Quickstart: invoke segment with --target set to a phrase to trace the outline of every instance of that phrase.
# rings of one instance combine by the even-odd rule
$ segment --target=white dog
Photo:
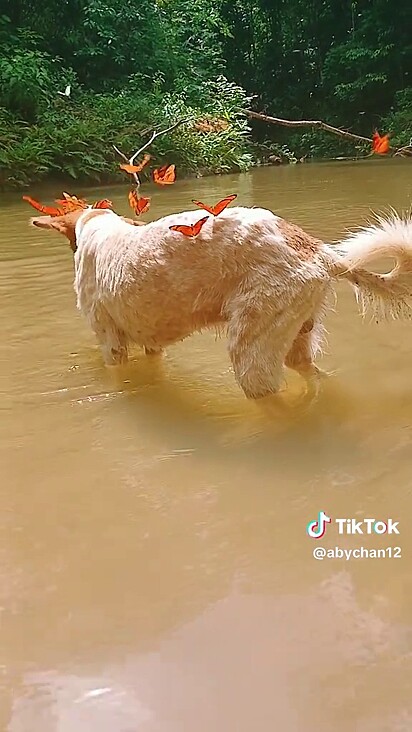
[[[168,228],[174,223],[192,224],[199,219],[199,211],[177,214],[137,227],[108,210],[78,211],[54,218],[43,216],[31,220],[35,226],[59,231],[67,237],[75,254],[75,285],[78,307],[87,318],[99,341],[106,365],[127,361],[128,345],[134,342],[151,354],[207,327],[224,328],[227,334],[229,354],[237,380],[247,397],[258,398],[277,391],[282,381],[284,365],[311,379],[320,373],[313,360],[320,347],[323,331],[322,321],[328,295],[336,278],[344,278],[351,282],[363,310],[369,304],[378,315],[409,316],[412,291],[412,218],[402,219],[395,215],[348,237],[337,246],[327,245],[265,209],[227,208],[219,217],[210,217],[196,238],[188,238]],[[397,266],[387,275],[374,274],[362,268],[369,259],[384,255],[394,256]]]

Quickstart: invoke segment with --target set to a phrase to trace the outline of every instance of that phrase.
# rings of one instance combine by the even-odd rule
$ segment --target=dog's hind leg
[[[286,313],[278,313],[275,320],[270,322],[268,317],[264,317],[260,308],[258,313],[245,312],[229,321],[228,332],[228,340],[229,352],[236,379],[248,398],[258,399],[278,392],[284,378],[284,362],[300,327],[301,323],[295,324]]]
[[[285,358],[285,365],[299,373],[308,382],[308,387],[317,392],[319,388],[319,380],[327,375],[327,373],[321,370],[314,362],[314,358],[317,352],[321,351],[321,344],[323,339],[324,329],[321,320],[321,316],[317,314],[304,322]]]
[[[145,355],[149,356],[160,355],[163,351],[162,347],[148,347],[144,346],[144,351]]]

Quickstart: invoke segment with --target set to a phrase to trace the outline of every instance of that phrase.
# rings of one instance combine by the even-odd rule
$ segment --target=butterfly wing
[[[372,139],[372,150],[373,152],[377,152],[378,146],[379,148],[380,136],[379,134],[376,130],[373,134]]]
[[[213,215],[213,208],[210,207],[200,201],[199,201],[192,199],[192,202],[199,207],[205,210],[209,213]]]
[[[218,202],[213,208],[213,215],[217,217],[220,213],[224,211],[229,204],[237,198],[237,194],[231,194],[226,197]]]
[[[87,208],[87,206],[83,206],[76,203],[72,201],[62,200],[56,200],[56,203],[60,204],[61,209],[64,215],[65,214],[70,213],[74,211],[83,210]]]
[[[388,134],[381,137],[376,152],[379,154],[383,154],[383,155],[388,153],[390,148],[389,138]]]
[[[210,217],[206,216],[194,224],[192,228],[193,232],[192,236],[197,236],[208,219]]]
[[[76,205],[87,206],[87,202],[83,199],[80,199],[76,196],[66,193],[68,192],[63,192],[63,196],[65,200],[72,203]]]
[[[390,148],[389,138],[389,134],[381,136],[377,131],[375,131],[372,138],[372,151],[377,154],[386,154],[389,152]]]
[[[121,164],[119,165],[120,169],[125,171],[126,173],[131,174],[132,174],[138,171],[137,170],[138,166],[131,165],[128,163],[124,163],[126,164]]]
[[[93,209],[112,209],[113,207],[113,202],[108,199],[103,199],[96,201],[92,206]]]
[[[141,163],[136,165],[133,165],[129,163],[124,164],[120,164],[120,168],[126,172],[130,174],[136,174],[142,171],[145,166],[147,165],[151,158],[150,154],[145,154],[143,159]]]
[[[60,208],[45,206],[36,200],[29,196],[23,196],[22,199],[27,202],[36,210],[46,215],[52,216],[59,216],[64,214],[64,211]]]
[[[140,215],[148,211],[150,207],[150,198],[140,197],[139,196],[136,190],[131,190],[128,195],[129,204],[136,215]]]
[[[205,224],[209,217],[207,216],[198,221],[193,225],[173,225],[169,227],[170,230],[178,232],[188,237],[193,237],[197,236],[200,232],[204,224]]]
[[[207,211],[214,216],[218,216],[231,202],[237,198],[237,194],[231,194],[218,202],[214,207],[210,207],[199,201],[193,200],[194,204]]]
[[[57,199],[56,201],[63,209],[65,213],[68,213],[80,209],[84,209],[88,207],[87,201],[83,199],[79,199],[77,196],[73,196],[63,191],[63,199]]]
[[[153,170],[153,181],[159,185],[163,185],[163,180],[168,166],[166,165],[159,168]]]
[[[174,183],[176,179],[176,172],[175,165],[166,165],[154,170],[153,173],[153,181],[159,185],[169,185]]]
[[[132,190],[128,193],[128,198],[129,204],[133,211],[136,213],[138,205],[138,195],[136,191]]]
[[[168,166],[165,172],[163,183],[165,185],[173,184],[175,182],[176,178],[176,169],[174,164]]]
[[[138,200],[138,214],[140,215],[145,213],[149,210],[150,206],[150,198],[140,197]]]
[[[138,169],[134,172],[141,172],[142,169],[147,165],[151,158],[150,154],[145,154],[141,163],[134,167],[136,167]]]
[[[193,236],[193,227],[190,225],[173,225],[168,228],[172,231],[175,231],[189,237]]]

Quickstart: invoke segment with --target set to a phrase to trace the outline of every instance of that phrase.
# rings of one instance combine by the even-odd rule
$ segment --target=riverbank
[[[252,167],[255,161],[250,140],[248,122],[239,110],[248,101],[243,90],[221,79],[210,83],[203,95],[202,104],[197,107],[188,105],[180,96],[151,94],[141,98],[137,92],[110,94],[79,94],[73,98],[57,97],[37,118],[34,124],[23,122],[0,107],[0,185],[3,189],[23,188],[36,183],[63,176],[81,183],[110,183],[119,179],[119,159],[113,149],[113,144],[130,155],[149,138],[152,129],[165,129],[180,119],[185,122],[169,134],[159,137],[149,149],[155,164],[174,162],[182,175],[244,171]]]
[[[59,97],[39,115],[34,125],[22,121],[0,107],[0,190],[22,190],[40,183],[67,180],[67,185],[106,185],[120,181],[118,157],[112,148],[114,144],[129,155],[147,140],[152,129],[166,128],[178,120],[185,121],[178,128],[156,140],[150,147],[154,165],[175,162],[180,177],[202,177],[206,175],[245,171],[263,164],[280,164],[339,158],[355,159],[367,155],[370,149],[368,145],[358,145],[310,128],[302,132],[292,132],[249,121],[241,111],[247,101],[244,91],[222,79],[210,83],[208,92],[203,94],[202,104],[197,107],[190,106],[179,97],[170,95],[140,97],[136,94],[81,94],[74,100]],[[406,103],[382,121],[382,128],[395,131],[391,138],[397,145],[407,144],[412,133],[410,107]]]
[[[126,126],[122,121],[104,114],[107,100],[100,99],[96,108],[64,110],[64,114],[53,112],[47,120],[33,126],[0,115],[0,191],[21,190],[55,181],[66,182],[69,188],[75,185],[108,185],[120,182],[124,176],[119,169],[120,160],[113,148],[114,143],[129,156],[150,137],[150,130],[160,125],[167,127],[173,117],[161,122],[152,117]],[[264,165],[280,165],[301,163],[311,160],[326,160],[337,156],[351,157],[362,156],[363,150],[339,141],[322,139],[322,135],[309,132],[301,139],[297,136],[287,136],[281,131],[276,141],[266,138],[254,140],[246,119],[237,113],[216,116],[196,110],[190,110],[191,117],[175,131],[157,140],[149,147],[153,164],[173,163],[177,166],[179,178],[197,178],[217,174],[243,172]],[[141,175],[144,181],[147,175],[144,170]]]

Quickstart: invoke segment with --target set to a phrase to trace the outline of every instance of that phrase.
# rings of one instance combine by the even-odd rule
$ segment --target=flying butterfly
[[[176,179],[176,170],[175,165],[171,164],[172,165],[166,165],[154,170],[153,173],[153,181],[159,185],[169,185],[174,183]]]
[[[128,195],[129,204],[136,215],[140,215],[145,213],[149,210],[150,206],[150,198],[140,197],[139,196],[136,190],[131,190]]]
[[[151,158],[150,154],[145,154],[143,158],[142,162],[136,165],[130,164],[131,163],[120,164],[120,168],[129,174],[137,174],[142,171],[145,166],[147,165]]]
[[[214,207],[210,207],[201,202],[196,200],[192,200],[193,203],[199,207],[205,210],[214,216],[218,216],[221,212],[225,210],[228,205],[237,198],[237,194],[232,194],[219,201]]]
[[[63,199],[56,199],[56,203],[63,209],[64,213],[69,213],[76,210],[81,209],[85,209],[88,207],[88,203],[84,199],[80,199],[65,192],[63,192]]]
[[[169,227],[170,230],[178,232],[188,237],[196,237],[200,232],[202,228],[208,219],[210,217],[206,216],[198,221],[192,225],[173,225]]]
[[[68,192],[63,192],[62,194],[63,198],[55,202],[59,202],[64,204],[64,202],[69,202],[83,207],[88,205],[85,199],[79,199],[77,196],[66,193]]]
[[[52,217],[59,216],[63,215],[65,212],[62,208],[58,208],[46,206],[29,196],[23,196],[22,199],[27,202],[35,209],[43,214],[48,215]]]
[[[390,149],[389,134],[381,136],[378,131],[375,131],[373,135],[372,142],[372,151],[377,154],[383,155],[388,153]]]
[[[64,92],[58,91],[57,90],[57,94],[58,94],[65,97],[70,97],[71,91],[71,86],[69,85],[67,85]]]
[[[107,199],[102,199],[93,203],[92,206],[93,209],[111,209],[113,208],[113,204],[111,200]]]

